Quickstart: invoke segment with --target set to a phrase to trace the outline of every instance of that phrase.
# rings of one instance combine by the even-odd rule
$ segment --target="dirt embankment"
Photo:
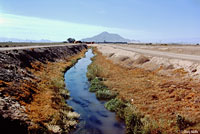
[[[200,109],[199,70],[199,63],[178,59],[170,59],[166,57],[159,57],[151,56],[140,53],[133,52],[107,46],[100,46],[99,44],[98,49],[97,56],[93,63],[96,67],[96,72],[98,77],[104,78],[104,84],[110,89],[115,92],[118,92],[118,96],[122,101],[130,103],[135,110],[131,110],[134,115],[134,111],[138,111],[139,113],[143,115],[139,120],[140,123],[139,128],[140,131],[146,131],[149,133],[165,132],[166,133],[180,133],[180,131],[187,133],[191,132],[200,133],[200,114],[199,107]],[[133,123],[135,118],[130,119]],[[133,128],[135,131],[136,124]]]
[[[98,48],[100,52],[101,52],[110,59],[116,63],[129,68],[142,68],[146,70],[154,71],[157,70],[157,73],[171,77],[174,76],[175,78],[178,74],[174,73],[178,71],[179,73],[181,70],[186,78],[191,77],[194,79],[200,79],[200,60],[199,55],[196,55],[196,54],[200,48],[196,46],[191,46],[188,48],[184,48],[184,46],[166,46],[159,46],[161,47],[155,46],[147,46],[115,45],[97,45]],[[161,49],[166,49],[169,51],[163,51],[159,49],[163,48]],[[181,49],[183,51],[178,51]]]
[[[55,47],[43,48],[33,48],[21,50],[16,50],[4,51],[0,52],[0,127],[2,132],[29,133],[39,133],[43,132],[54,133],[68,132],[70,128],[74,127],[76,123],[77,114],[71,111],[72,109],[65,104],[65,100],[68,96],[68,93],[64,90],[64,77],[63,75],[66,68],[72,66],[79,57],[84,55],[83,51],[88,47],[85,45],[74,45],[72,46]]]

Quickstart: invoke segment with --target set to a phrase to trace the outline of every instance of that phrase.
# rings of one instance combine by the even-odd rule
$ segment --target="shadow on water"
[[[86,76],[87,70],[88,65],[92,63],[91,59],[94,55],[91,49],[86,52],[86,56],[78,61],[79,62],[75,64],[75,66],[68,70],[65,74],[65,82],[70,93],[71,98],[67,101],[68,104],[73,107],[73,109],[81,115],[80,117],[80,121],[78,125],[76,130],[71,133],[76,134],[124,134],[125,132],[125,128],[124,124],[116,119],[115,114],[109,111],[104,108],[104,104],[105,102],[97,100],[95,94],[89,92],[89,85],[90,87],[88,80]]]

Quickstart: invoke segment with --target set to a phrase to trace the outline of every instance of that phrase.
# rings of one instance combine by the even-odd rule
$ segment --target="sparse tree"
[[[69,38],[66,40],[70,43],[74,43],[76,40],[73,38]]]

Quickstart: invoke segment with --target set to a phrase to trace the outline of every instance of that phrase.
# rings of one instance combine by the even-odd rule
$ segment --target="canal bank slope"
[[[15,50],[1,51],[0,54],[0,127],[2,132],[11,133],[56,133],[69,132],[70,129],[74,128],[77,122],[76,121],[79,116],[77,113],[72,112],[72,108],[65,103],[65,99],[67,99],[69,94],[65,89],[64,91],[65,86],[64,81],[64,74],[65,70],[72,66],[80,57],[84,55],[85,50],[87,49],[87,45],[72,45],[74,46],[69,46],[41,48],[34,48],[19,50]]]
[[[199,87],[200,87],[198,79],[193,79],[192,75],[189,75],[184,68],[167,68],[171,71],[170,75],[166,75],[160,72],[164,71],[166,72],[164,67],[160,66],[151,70],[147,68],[140,66],[151,61],[146,57],[141,57],[131,62],[130,59],[136,57],[131,57],[131,52],[126,52],[122,53],[127,57],[120,56],[116,57],[121,51],[117,49],[109,50],[109,54],[104,52],[108,52],[108,48],[103,49],[102,45],[97,47],[99,51],[95,51],[97,55],[93,60],[91,72],[92,76],[95,78],[96,76],[101,78],[102,82],[112,91],[118,93],[117,99],[112,100],[107,103],[106,107],[112,111],[118,112],[122,118],[125,118],[126,125],[128,125],[128,133],[171,133],[171,134],[183,132],[200,132],[200,110],[199,112],[200,105],[200,101],[199,95],[200,97]],[[127,108],[120,108],[120,106],[125,107]],[[134,67],[134,64],[139,65]],[[121,101],[123,102],[121,106]]]

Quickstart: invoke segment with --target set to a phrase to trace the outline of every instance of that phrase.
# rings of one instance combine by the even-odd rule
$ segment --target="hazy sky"
[[[127,38],[141,40],[158,41],[168,39],[200,38],[200,0],[0,0],[0,37],[8,37],[26,39],[37,39],[64,40],[69,37],[74,37],[78,39],[89,37],[104,31],[117,33]]]

